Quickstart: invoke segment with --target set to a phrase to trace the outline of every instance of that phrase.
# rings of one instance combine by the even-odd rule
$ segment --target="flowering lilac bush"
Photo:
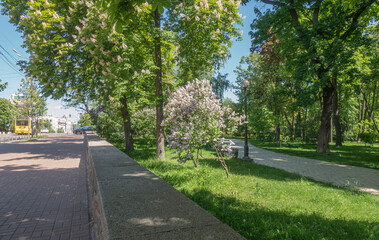
[[[184,162],[191,159],[197,169],[199,162],[199,150],[208,144],[209,145],[215,147],[218,156],[217,160],[221,162],[225,169],[228,177],[227,169],[222,152],[230,151],[232,143],[226,144],[225,139],[222,138],[222,134],[226,129],[234,131],[241,122],[243,118],[239,116],[229,108],[222,106],[220,101],[213,92],[209,80],[200,80],[196,79],[185,86],[179,88],[169,99],[165,109],[166,115],[164,124],[168,133],[167,137],[168,147],[177,153],[178,162]]]

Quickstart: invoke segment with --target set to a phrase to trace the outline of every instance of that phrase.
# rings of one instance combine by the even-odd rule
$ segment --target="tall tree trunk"
[[[286,121],[287,121],[288,126],[291,132],[291,137],[294,141],[294,130],[295,132],[294,124],[295,122],[293,118],[292,121],[289,120],[286,112],[284,112],[284,116]]]
[[[373,122],[374,112],[376,100],[376,96],[377,84],[379,82],[375,82],[374,84],[373,95],[372,103],[371,105],[369,117],[370,122]]]
[[[361,119],[360,123],[362,123],[365,119],[366,121],[366,111],[367,113],[366,106],[366,99],[365,94],[366,94],[363,90],[362,92],[363,100],[362,104],[361,113]],[[365,129],[365,128],[364,124],[361,124],[360,129],[360,133],[363,133]]]
[[[292,140],[294,141],[296,137],[296,113],[297,112],[293,111],[292,122]]]
[[[279,143],[281,141],[280,138],[281,131],[280,127],[280,123],[277,123],[276,128],[276,143]]]
[[[358,96],[358,100],[359,110],[358,114],[359,114],[358,118],[358,122],[359,124],[362,120],[363,119],[362,114],[362,106],[363,104],[361,103],[360,96]],[[361,141],[359,137],[359,135],[358,133],[357,142],[360,142]],[[361,125],[359,132],[360,134],[362,131],[362,127]]]
[[[330,122],[331,125],[330,130],[330,143],[333,143],[333,117],[331,117]]]
[[[155,38],[155,64],[156,68],[155,72],[156,76],[155,82],[156,92],[156,100],[157,102],[156,109],[156,152],[157,158],[163,159],[165,158],[164,139],[164,130],[162,125],[163,121],[163,101],[162,96],[163,98],[162,87],[162,66],[161,47],[161,43],[160,32],[161,24],[160,20],[161,16],[157,8],[154,13],[154,17],[155,27],[157,31],[157,34]]]
[[[300,108],[297,116],[296,125],[298,126],[297,128],[300,135],[300,137],[303,141],[304,137],[304,133],[303,129],[304,130],[302,126],[303,125],[302,114],[302,109]]]
[[[295,118],[296,120],[296,113],[294,110],[292,113],[292,122],[290,128],[291,126],[291,137],[294,142],[295,138],[296,132],[295,134],[296,129],[295,129],[296,127],[295,122],[296,124]],[[294,99],[291,95],[291,103],[293,106],[294,100]],[[292,91],[294,91],[293,89]]]
[[[335,73],[334,72],[332,80],[332,84],[334,88],[333,101],[333,120],[335,128],[336,134],[336,146],[338,147],[342,147],[342,127],[340,121],[340,115],[338,107],[338,95],[337,78],[337,74]]]
[[[276,133],[275,139],[276,143],[279,143],[280,141],[280,113],[278,105],[278,101],[276,97],[273,98],[274,108],[274,117],[276,120],[276,125],[275,129]]]
[[[307,137],[307,129],[308,113],[308,109],[306,108],[305,110],[303,120],[304,118],[304,122],[302,122],[303,130],[303,139],[305,140]]]
[[[120,99],[121,105],[121,111],[123,119],[124,132],[125,138],[125,150],[128,151],[132,151],[134,148],[133,140],[131,130],[131,120],[127,102],[125,97],[123,97]]]
[[[39,119],[37,115],[36,120],[36,137],[38,137],[39,129]]]
[[[321,123],[319,131],[318,141],[317,152],[321,153],[326,152],[330,152],[329,145],[330,130],[331,126],[332,104],[334,88],[332,84],[324,86],[323,90],[322,103],[322,110]]]

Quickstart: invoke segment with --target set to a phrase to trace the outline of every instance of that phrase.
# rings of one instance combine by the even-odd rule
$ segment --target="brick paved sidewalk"
[[[261,149],[249,144],[249,157],[253,158],[255,163],[281,169],[293,173],[308,177],[318,181],[329,183],[337,186],[348,187],[355,187],[362,191],[368,192],[379,195],[379,170],[345,165],[310,159],[287,155],[273,152]],[[233,140],[236,145],[233,147],[239,149],[239,157],[242,158],[244,153],[243,151],[244,141],[238,140]]]
[[[80,157],[84,151],[83,136],[64,136],[43,138],[37,141],[5,143],[0,144],[0,240],[14,239],[90,239],[88,221],[89,223],[86,177],[86,170],[85,159]]]

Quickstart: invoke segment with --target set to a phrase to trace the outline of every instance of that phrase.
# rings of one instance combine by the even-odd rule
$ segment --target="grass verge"
[[[46,135],[39,135],[41,136],[27,138],[25,139],[21,139],[21,141],[34,141],[39,139],[42,138],[49,137]]]
[[[316,153],[317,144],[308,144],[296,142],[294,143],[282,143],[282,146],[279,144],[271,142],[265,142],[254,140],[249,140],[250,143],[257,147],[274,152],[287,154],[289,155],[308,158],[341,164],[370,168],[375,169],[379,169],[379,144],[374,144],[372,147],[363,143],[351,142],[344,142],[343,147],[337,147],[334,145],[330,144],[330,153]]]
[[[155,159],[155,149],[144,144],[140,141],[136,141],[135,150],[128,155],[166,181],[213,215],[248,239],[378,239],[379,233],[379,196],[359,192],[349,189],[344,189],[321,183],[276,169],[251,163],[245,163],[238,159],[228,159],[227,163],[231,174],[229,180],[225,176],[225,172],[219,163],[214,160],[214,152],[205,150],[202,155],[206,158],[200,161],[200,167],[195,169],[192,162],[182,164],[170,159],[172,155],[167,150],[165,161],[159,161]]]

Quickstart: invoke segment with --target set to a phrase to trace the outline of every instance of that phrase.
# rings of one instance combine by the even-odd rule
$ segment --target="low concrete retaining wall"
[[[102,140],[94,134],[87,134],[85,138],[87,149],[87,154],[89,182],[89,189],[91,200],[91,212],[93,220],[93,228],[96,233],[95,238],[100,239],[181,239],[245,239],[228,226],[224,224],[165,182],[106,141]]]

